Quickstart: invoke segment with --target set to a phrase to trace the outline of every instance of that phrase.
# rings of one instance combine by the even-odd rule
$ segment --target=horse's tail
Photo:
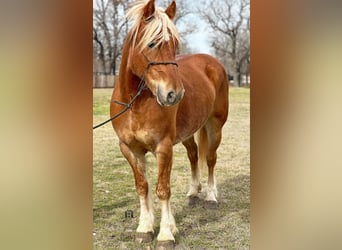
[[[204,169],[205,171],[207,152],[208,154],[208,137],[207,132],[205,127],[203,127],[197,132],[198,150],[198,161],[199,167],[203,173]]]

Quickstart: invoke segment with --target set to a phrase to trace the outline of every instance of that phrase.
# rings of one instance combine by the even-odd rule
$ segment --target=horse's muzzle
[[[180,91],[176,92],[175,90],[166,91],[162,91],[162,89],[158,87],[157,96],[157,102],[162,106],[171,106],[176,105],[183,97],[185,91],[183,87]]]

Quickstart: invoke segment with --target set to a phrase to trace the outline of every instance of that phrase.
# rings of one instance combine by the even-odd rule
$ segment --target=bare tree
[[[100,64],[103,71],[105,71],[106,64],[105,57],[105,49],[103,44],[101,40],[98,35],[97,29],[94,26],[93,29],[93,39],[96,43],[98,46],[98,48],[95,47],[97,46],[93,46],[93,56],[98,57],[94,60],[98,59]]]
[[[204,2],[202,7],[198,11],[200,14],[208,23],[213,32],[212,45],[215,50],[216,55],[222,60],[232,74],[238,86],[241,86],[241,78],[244,64],[248,63],[250,50],[249,33],[249,7],[250,5],[249,0],[209,0],[211,1]]]
[[[118,69],[119,61],[121,57],[121,49],[128,30],[128,24],[124,14],[128,8],[131,1],[123,0],[98,0],[94,6],[93,19],[93,31],[94,49],[97,51],[98,59],[102,68],[101,71],[107,74],[115,74]]]
[[[247,85],[250,82],[248,81],[249,75],[250,55],[250,27],[249,22],[250,24],[250,18],[247,18],[247,23],[246,27],[243,28],[241,32],[241,36],[239,38],[239,42],[238,53],[237,57],[238,61],[237,61],[240,74],[238,74],[239,80],[238,78],[238,83],[241,83],[241,74],[244,73],[245,75],[245,80]]]

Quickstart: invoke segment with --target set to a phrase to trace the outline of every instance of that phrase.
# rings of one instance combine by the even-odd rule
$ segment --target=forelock
[[[174,24],[166,14],[164,9],[157,7],[153,15],[147,18],[147,20],[143,20],[144,8],[147,2],[145,0],[141,1],[138,1],[136,5],[131,8],[127,13],[127,18],[133,21],[132,32],[132,42],[133,46],[137,43],[136,39],[141,25],[141,22],[145,22],[145,27],[141,32],[143,33],[141,38],[136,46],[140,46],[141,50],[146,47],[147,47],[149,43],[154,42],[156,47],[165,41],[170,41],[170,35],[173,39],[173,41],[176,45],[180,45],[180,41],[179,34]]]

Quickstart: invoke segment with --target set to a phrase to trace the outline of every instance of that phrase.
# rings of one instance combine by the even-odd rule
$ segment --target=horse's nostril
[[[170,91],[167,95],[167,100],[169,103],[173,103],[175,101],[176,97],[176,95],[174,91]]]

